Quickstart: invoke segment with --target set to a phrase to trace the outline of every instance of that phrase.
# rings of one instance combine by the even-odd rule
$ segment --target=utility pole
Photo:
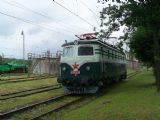
[[[25,66],[25,36],[23,30],[22,30],[21,34],[23,37],[23,65]],[[23,73],[25,73],[25,67],[23,69]]]

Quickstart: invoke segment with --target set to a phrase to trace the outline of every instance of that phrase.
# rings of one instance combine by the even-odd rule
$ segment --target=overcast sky
[[[49,50],[53,53],[56,53],[57,50],[62,50],[61,46],[65,40],[71,41],[77,38],[74,36],[84,33],[88,33],[93,32],[93,25],[98,29],[100,25],[100,21],[99,18],[100,14],[99,13],[105,5],[103,4],[97,3],[97,0],[54,0],[68,9],[75,14],[81,17],[81,18],[75,16],[51,0],[0,0],[0,55],[4,54],[6,58],[7,57],[11,57],[22,58],[23,54],[22,49],[23,51],[23,42],[21,33],[23,29],[25,35],[26,55],[30,52],[35,53],[40,53]],[[5,15],[11,16],[9,17]],[[87,21],[83,21],[83,19]],[[17,17],[16,18],[11,17]]]

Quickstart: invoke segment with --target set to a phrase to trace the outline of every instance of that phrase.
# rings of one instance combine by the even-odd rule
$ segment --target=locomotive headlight
[[[88,71],[90,71],[90,66],[87,66],[86,69]]]
[[[63,67],[62,70],[65,71],[66,71],[66,67]]]

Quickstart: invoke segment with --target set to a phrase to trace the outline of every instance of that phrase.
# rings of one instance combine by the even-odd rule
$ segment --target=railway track
[[[23,79],[21,80],[25,79],[38,78],[52,77],[55,77],[53,75],[47,76],[41,75],[43,76],[35,76],[37,75],[33,76],[27,77],[29,76],[23,77],[19,77],[11,78],[5,79],[7,78],[1,78],[0,81],[5,81],[16,80],[20,79],[18,80]]]
[[[56,112],[60,111],[60,110],[65,108],[76,103],[81,101],[84,100],[84,97],[82,97],[74,101],[72,101],[68,103],[61,106],[56,107],[58,108],[51,109],[51,110],[47,112],[34,117],[35,118],[28,119],[31,120],[38,120],[43,117],[48,115],[54,112]],[[133,73],[132,73],[127,76],[127,80],[128,79],[134,76],[140,72],[141,71],[137,71]],[[96,99],[97,98],[103,95],[105,93],[101,93],[98,95],[97,95]],[[89,103],[89,102],[88,101],[88,103]],[[109,102],[108,101],[108,103],[109,103]]]
[[[11,93],[3,94],[0,95],[1,99],[0,97],[1,102],[3,100],[11,99],[12,98],[23,97],[35,94],[39,93],[46,92],[57,89],[60,89],[61,87],[58,83],[57,85],[47,86],[37,88],[21,91]]]
[[[14,79],[4,80],[0,80],[0,85],[3,84],[11,83],[24,82],[30,81],[39,80],[51,78],[55,78],[55,76],[52,76],[48,77],[36,77],[30,78],[24,79],[26,78],[20,79]]]
[[[136,70],[138,71],[128,74],[126,79],[128,79],[132,77],[141,72],[141,70]]]
[[[28,120],[39,120],[41,118],[54,112],[57,112],[72,105],[84,100],[84,98],[82,97],[80,98],[79,98],[75,100],[69,101],[71,102],[66,103],[63,105],[57,106],[57,107],[52,109],[49,111],[36,116]]]
[[[30,110],[38,106],[42,105],[46,105],[52,102],[54,102],[64,98],[65,97],[69,95],[70,94],[64,94],[62,95],[48,99],[37,103],[33,104],[18,108],[5,112],[1,112],[0,115],[0,119],[3,120],[4,120],[16,114],[19,114],[25,111]]]
[[[1,120],[12,117],[12,116],[21,114],[22,112],[22,114],[27,111],[33,110],[34,112],[39,110],[36,109],[37,106],[41,107],[39,106],[44,105],[44,106],[48,105],[49,107],[50,103],[52,103],[58,101],[60,101],[70,95],[68,94],[63,94],[65,95],[61,95],[47,100],[39,102],[35,104],[33,104],[19,108],[13,110],[7,111],[9,112],[4,112],[0,113],[0,118]],[[60,105],[56,105],[56,107],[49,109],[49,110],[42,113],[42,112],[32,116],[33,117],[27,116],[31,118],[27,118],[27,120],[38,120],[45,116],[50,114],[54,112],[57,112],[65,108],[70,106],[71,105],[76,104],[76,103],[81,101],[84,100],[85,97],[79,97],[76,99],[72,100],[68,102],[64,102],[63,100],[63,104]],[[132,74],[127,75],[127,79],[128,79],[134,76],[140,72],[141,71],[137,71],[134,73],[130,73]],[[102,94],[101,92],[101,94],[100,97]],[[29,113],[28,115],[30,115]]]
[[[14,80],[21,79],[34,78],[43,77],[47,77],[45,76],[29,76],[31,77],[25,76],[27,77],[20,77],[8,78],[1,78],[0,81],[5,81]]]

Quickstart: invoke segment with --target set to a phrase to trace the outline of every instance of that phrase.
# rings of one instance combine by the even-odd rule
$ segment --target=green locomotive
[[[93,34],[83,34],[83,37],[79,37],[79,40],[77,40],[73,42],[66,43],[62,45],[63,49],[63,53],[61,57],[60,66],[60,74],[58,78],[58,82],[62,84],[64,88],[67,93],[79,93],[77,94],[86,93],[93,93],[97,92],[99,88],[105,84],[114,80],[118,80],[125,79],[126,77],[126,64],[125,55],[123,52],[116,48],[108,44],[107,43],[97,39],[96,38]]]

